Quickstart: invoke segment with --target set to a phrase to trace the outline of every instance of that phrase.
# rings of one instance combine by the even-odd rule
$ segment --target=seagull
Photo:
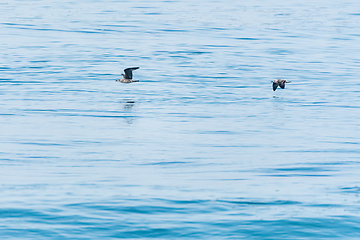
[[[289,83],[291,82],[284,79],[274,79],[276,80],[272,81],[273,85],[273,91],[275,91],[276,90],[279,85],[280,87],[280,88],[284,89],[285,87],[285,83]]]
[[[128,68],[124,69],[125,74],[120,74],[124,77],[121,79],[115,80],[118,81],[119,81],[123,83],[126,83],[139,82],[138,80],[133,80],[132,77],[132,71],[139,69],[139,67],[131,67],[133,68]]]

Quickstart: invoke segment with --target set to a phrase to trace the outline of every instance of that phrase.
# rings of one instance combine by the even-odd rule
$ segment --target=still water
[[[106,239],[127,238],[152,239],[360,239],[360,121],[360,32],[360,3],[356,1],[229,1],[184,0],[164,1],[72,1],[18,0],[0,2],[0,190],[0,238],[5,239]],[[125,67],[141,67],[133,73],[138,83],[126,84],[116,82]],[[271,81],[276,78],[284,78],[291,81],[285,88],[272,91]]]

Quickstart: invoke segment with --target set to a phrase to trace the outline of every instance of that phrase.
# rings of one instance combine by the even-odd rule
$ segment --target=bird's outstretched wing
[[[283,80],[281,81],[279,81],[279,85],[283,90],[285,87],[285,82],[287,81]]]
[[[125,74],[125,78],[128,79],[132,79],[132,71],[139,69],[139,67],[132,67],[134,68],[130,68],[124,69]]]
[[[273,81],[273,91],[275,91],[277,89],[278,85],[279,85],[277,81]]]

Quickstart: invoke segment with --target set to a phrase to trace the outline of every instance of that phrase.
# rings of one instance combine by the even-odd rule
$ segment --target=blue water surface
[[[193,0],[153,1],[138,0],[118,1],[104,0],[98,1],[15,0],[0,2],[0,190],[0,239],[245,239],[360,239],[360,139],[360,32],[360,1],[270,1],[221,1]],[[126,84],[116,82],[125,67],[141,67],[133,73],[138,83]],[[290,81],[284,89],[273,91],[271,81],[276,78],[284,78]]]

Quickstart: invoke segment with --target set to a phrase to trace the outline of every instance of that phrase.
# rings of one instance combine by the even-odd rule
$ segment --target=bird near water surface
[[[132,71],[139,69],[139,67],[131,67],[133,68],[128,68],[124,69],[125,74],[122,73],[123,78],[115,81],[119,81],[123,83],[126,83],[139,82],[139,80],[133,80],[132,78],[133,76]]]
[[[280,88],[284,89],[285,87],[285,83],[289,83],[291,82],[284,79],[274,79],[276,80],[272,81],[273,85],[273,91],[275,91],[276,90],[279,85],[280,87]]]

